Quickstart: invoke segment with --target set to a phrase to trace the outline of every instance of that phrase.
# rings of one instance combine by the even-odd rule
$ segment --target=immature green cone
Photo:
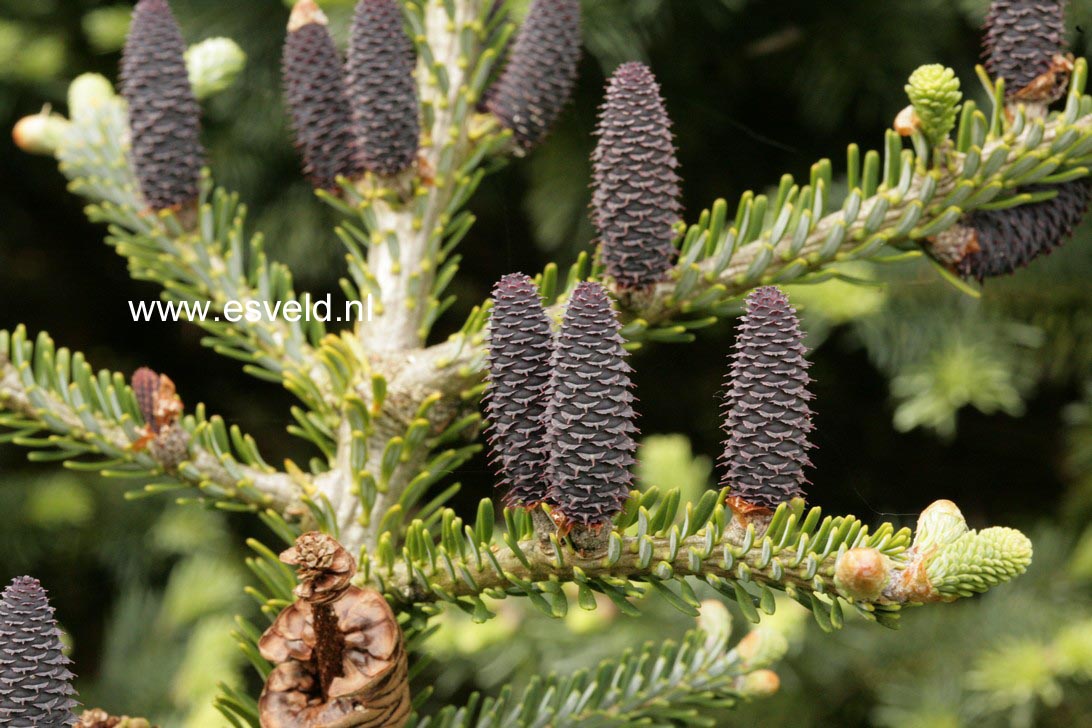
[[[175,209],[196,201],[199,193],[198,183],[204,160],[204,151],[200,142],[200,109],[192,91],[184,57],[186,47],[175,19],[166,0],[140,0],[134,8],[130,30],[123,53],[120,73],[122,93],[128,102],[133,166],[144,199],[152,210]]]
[[[919,122],[922,133],[933,147],[946,140],[956,124],[962,98],[960,83],[953,70],[938,64],[921,66],[911,75],[905,88]]]
[[[404,31],[402,11],[397,0],[360,0],[356,6],[351,28],[346,69],[348,94],[359,136],[359,144],[364,166],[374,173],[387,176],[396,175],[416,162],[420,133],[417,88],[413,75],[415,60],[413,44]]]
[[[327,28],[327,18],[312,0],[299,0],[293,9],[284,46],[282,68],[284,95],[291,115],[296,145],[302,160],[304,173],[315,188],[336,191],[338,176],[354,178],[362,172],[356,132],[346,92],[341,59]]]
[[[1065,0],[993,0],[985,24],[984,52],[986,69],[994,76],[1005,79],[1007,98],[1014,101],[1050,103],[1064,96],[1073,63],[1066,56],[1068,49],[1065,33],[1065,14],[1067,4]]]
[[[14,579],[0,596],[0,725],[12,728],[38,728],[70,726],[76,723],[74,710],[77,706],[71,681],[74,676],[68,669],[70,661],[62,652],[61,636],[45,591],[36,579],[25,576]]]
[[[749,506],[773,510],[781,503],[804,495],[803,486],[808,482],[804,470],[811,465],[807,452],[812,446],[808,436],[813,429],[809,387],[808,362],[798,319],[785,294],[777,286],[758,288],[747,299],[747,311],[737,326],[737,333],[726,390],[724,412],[725,449],[720,461],[723,469],[722,486],[730,487],[730,495]]]
[[[593,175],[592,220],[600,235],[600,254],[607,273],[621,289],[645,289],[664,279],[673,266],[675,226],[681,216],[680,183],[670,121],[656,80],[650,69],[643,64],[634,62],[621,65],[610,79],[597,130],[598,143],[593,155]]]
[[[555,518],[565,530],[574,525],[597,530],[609,524],[620,511],[630,491],[637,432],[629,367],[619,330],[619,323],[606,291],[599,283],[583,282],[578,284],[569,302],[556,345],[546,413],[549,490],[546,501],[553,505]]]
[[[581,13],[579,0],[534,0],[512,46],[508,61],[500,78],[487,93],[486,106],[514,136],[521,149],[527,151],[542,142],[568,102],[575,85],[581,53]]]

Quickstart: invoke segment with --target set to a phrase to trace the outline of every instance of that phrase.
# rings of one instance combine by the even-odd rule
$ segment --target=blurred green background
[[[793,638],[778,696],[725,717],[725,726],[1092,726],[1092,358],[1092,225],[1066,247],[1011,279],[992,281],[978,300],[944,285],[925,262],[852,271],[884,285],[857,287],[839,283],[793,288],[814,347],[817,430],[810,501],[831,511],[907,523],[933,499],[951,498],[974,525],[1013,525],[1033,535],[1037,558],[1029,575],[981,600],[905,614],[901,634],[853,621],[838,635],[826,636],[788,605],[772,619]],[[585,61],[575,102],[546,146],[487,180],[471,206],[480,221],[465,243],[459,302],[436,333],[444,336],[504,272],[535,272],[551,259],[565,265],[589,245],[587,162],[603,79],[620,61],[638,58],[653,64],[676,124],[687,210],[695,214],[715,199],[775,185],[783,172],[805,175],[813,162],[829,155],[838,169],[848,142],[874,147],[905,101],[902,84],[920,63],[941,62],[958,70],[968,95],[981,95],[973,74],[986,0],[782,0],[587,0]],[[243,537],[269,538],[250,519],[187,509],[159,500],[124,501],[132,483],[95,479],[27,463],[18,448],[0,445],[0,578],[33,572],[47,585],[72,644],[84,703],[151,717],[168,726],[216,726],[223,721],[207,707],[218,681],[241,685],[251,679],[229,636],[234,614],[253,609],[244,592]],[[86,222],[51,159],[24,155],[4,135],[0,181],[0,328],[48,329],[60,344],[85,351],[94,365],[128,371],[145,364],[170,374],[189,407],[201,400],[257,437],[267,455],[305,460],[311,452],[284,432],[289,401],[279,388],[249,378],[202,347],[196,327],[130,322],[126,301],[156,298],[156,287],[128,280],[123,262],[101,243],[103,230]],[[279,0],[172,0],[188,42],[226,34],[250,56],[243,78],[206,104],[205,139],[217,180],[240,191],[274,254],[295,267],[300,289],[336,292],[341,256],[329,213],[300,178],[281,106],[277,65],[288,8]],[[441,658],[428,676],[442,701],[550,669],[569,670],[637,643],[650,631],[681,633],[688,621],[653,604],[639,622],[601,611],[570,615],[571,636],[514,606],[488,625],[466,629],[453,614],[432,645]],[[88,70],[114,78],[131,4],[89,0],[0,0],[0,121],[4,127],[50,103],[63,112],[68,79]],[[732,336],[727,321],[690,346],[652,348],[634,357],[645,442],[642,481],[700,491],[716,482],[710,466],[720,442],[716,399]],[[468,504],[490,491],[483,458],[456,474]],[[1088,54],[1092,1],[1071,2],[1074,51]],[[350,1],[323,2],[342,38]]]

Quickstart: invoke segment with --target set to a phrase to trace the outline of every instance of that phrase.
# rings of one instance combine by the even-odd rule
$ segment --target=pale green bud
[[[68,95],[69,117],[74,120],[78,120],[92,110],[112,101],[116,96],[113,86],[103,75],[92,73],[85,73],[75,78],[69,86]]]
[[[962,99],[959,80],[954,71],[939,64],[921,66],[910,77],[906,89],[922,132],[931,145],[935,147],[948,138],[956,123]]]
[[[968,531],[968,527],[960,509],[950,500],[938,500],[925,509],[919,517],[914,542],[914,546],[919,552],[923,552],[931,548],[943,546],[955,540]]]
[[[54,155],[69,125],[68,120],[58,114],[45,111],[22,118],[15,125],[12,132],[13,140],[18,148],[29,153],[49,156]]]
[[[199,100],[206,99],[227,89],[232,85],[245,66],[247,58],[245,53],[232,39],[221,37],[207,39],[189,47],[185,53],[185,58],[189,78],[194,96]]]

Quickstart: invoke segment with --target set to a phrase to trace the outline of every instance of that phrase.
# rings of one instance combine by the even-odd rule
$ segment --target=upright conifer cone
[[[519,146],[526,152],[537,145],[545,138],[571,96],[576,80],[581,53],[581,13],[579,0],[534,0],[512,47],[506,67],[493,88],[489,90],[486,105],[505,127],[511,129]]]
[[[76,722],[74,692],[70,683],[74,676],[68,669],[69,659],[63,654],[59,631],[45,591],[36,579],[25,576],[14,579],[0,596],[0,724],[14,728],[71,726]]]
[[[543,446],[545,427],[543,415],[546,405],[546,390],[551,374],[550,362],[553,351],[553,336],[549,320],[543,308],[537,286],[527,275],[511,274],[502,278],[493,289],[493,307],[489,332],[489,384],[485,398],[485,408],[490,430],[491,463],[498,476],[498,487],[506,488],[504,499],[507,506],[530,508],[544,501],[547,487],[544,475],[546,456]]]
[[[756,289],[747,299],[747,312],[739,322],[726,391],[724,427],[727,437],[721,462],[724,472],[721,485],[731,487],[730,495],[748,505],[773,510],[781,503],[804,495],[803,486],[808,482],[803,469],[811,465],[806,451],[812,447],[807,435],[812,431],[808,367],[799,322],[784,293],[777,286]]]
[[[420,132],[417,90],[413,75],[415,56],[413,45],[404,30],[402,12],[396,0],[360,0],[356,6],[351,29],[346,71],[349,97],[358,134],[363,165],[370,171],[385,176],[395,175],[414,163],[418,149]]]
[[[282,74],[285,98],[291,115],[296,145],[302,159],[304,173],[315,188],[335,190],[337,176],[356,177],[362,172],[355,128],[347,95],[341,59],[327,28],[327,18],[312,0],[298,0],[291,14],[283,54]]]
[[[144,199],[153,210],[177,208],[197,200],[201,167],[204,163],[204,152],[200,142],[200,109],[192,92],[184,59],[185,45],[178,26],[166,0],[140,0],[134,8],[130,29],[122,57],[120,73],[122,93],[128,102],[133,166]]]
[[[994,211],[977,211],[965,216],[961,224],[929,241],[932,254],[964,278],[973,278],[979,281],[1011,273],[1025,266],[1038,257],[1050,253],[1069,239],[1087,211],[1092,187],[1088,180],[1077,180],[1052,187],[1058,193],[1055,198],[1042,202]]]
[[[655,78],[647,66],[634,62],[619,66],[609,82],[597,129],[598,143],[593,155],[593,179],[592,220],[600,234],[602,260],[608,273],[623,289],[643,289],[663,280],[673,265],[675,226],[681,215],[680,182],[676,169],[678,165],[669,118]]]
[[[1006,96],[1012,100],[1047,103],[1057,100],[1064,94],[1072,66],[1071,60],[1065,56],[1068,49],[1065,34],[1066,0],[993,0],[985,24],[984,54],[986,67],[991,74],[1006,79]]]
[[[617,318],[605,289],[595,282],[581,282],[576,288],[569,302],[557,342],[546,414],[550,486],[546,497],[563,529],[574,526],[596,529],[608,525],[621,508],[630,491],[637,430],[635,423],[634,398]]]

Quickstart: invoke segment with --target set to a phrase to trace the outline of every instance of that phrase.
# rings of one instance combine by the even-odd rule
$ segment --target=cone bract
[[[201,169],[204,163],[204,152],[200,142],[200,110],[191,88],[184,56],[186,48],[177,24],[166,0],[140,0],[134,8],[131,26],[122,57],[120,73],[122,93],[128,102],[132,163],[145,201],[154,210],[174,208],[196,200]]]
[[[784,293],[778,287],[764,287],[754,291],[747,299],[747,312],[739,322],[726,391],[724,427],[727,439],[721,461],[724,472],[721,484],[731,488],[730,495],[756,506],[773,509],[781,503],[804,495],[803,486],[808,482],[803,469],[812,465],[806,451],[812,447],[807,435],[812,431],[808,367],[799,322]]]
[[[506,128],[511,129],[518,144],[525,151],[537,145],[545,138],[571,96],[576,80],[581,53],[581,14],[579,0],[534,0],[512,46],[508,61],[501,76],[489,91],[486,106]]]
[[[77,720],[73,712],[77,705],[71,681],[74,677],[68,668],[70,661],[62,652],[61,636],[45,591],[36,579],[24,576],[13,579],[0,596],[0,724],[16,728],[70,726]]]
[[[493,306],[489,331],[489,381],[484,404],[489,427],[490,459],[498,478],[497,486],[506,489],[504,500],[510,507],[532,507],[544,501],[547,487],[544,473],[547,457],[543,447],[545,428],[543,416],[546,406],[546,390],[550,379],[553,336],[536,284],[526,275],[512,274],[501,279],[493,289]]]
[[[418,95],[413,73],[415,61],[413,44],[404,31],[402,12],[396,0],[360,0],[355,9],[350,35],[346,72],[348,93],[357,130],[363,164],[369,170],[381,175],[394,175],[410,166],[416,159],[420,136]]]
[[[568,524],[596,528],[607,525],[620,510],[630,491],[637,430],[635,424],[634,397],[617,318],[605,289],[597,283],[583,282],[577,286],[569,302],[558,338],[546,412],[550,486],[547,500]]]
[[[598,143],[592,158],[594,168],[593,177],[592,220],[600,235],[602,260],[608,274],[623,288],[645,288],[664,279],[673,265],[675,226],[681,216],[680,181],[675,169],[678,165],[668,117],[658,84],[650,70],[641,63],[628,63],[619,67],[609,82],[597,129]]]

